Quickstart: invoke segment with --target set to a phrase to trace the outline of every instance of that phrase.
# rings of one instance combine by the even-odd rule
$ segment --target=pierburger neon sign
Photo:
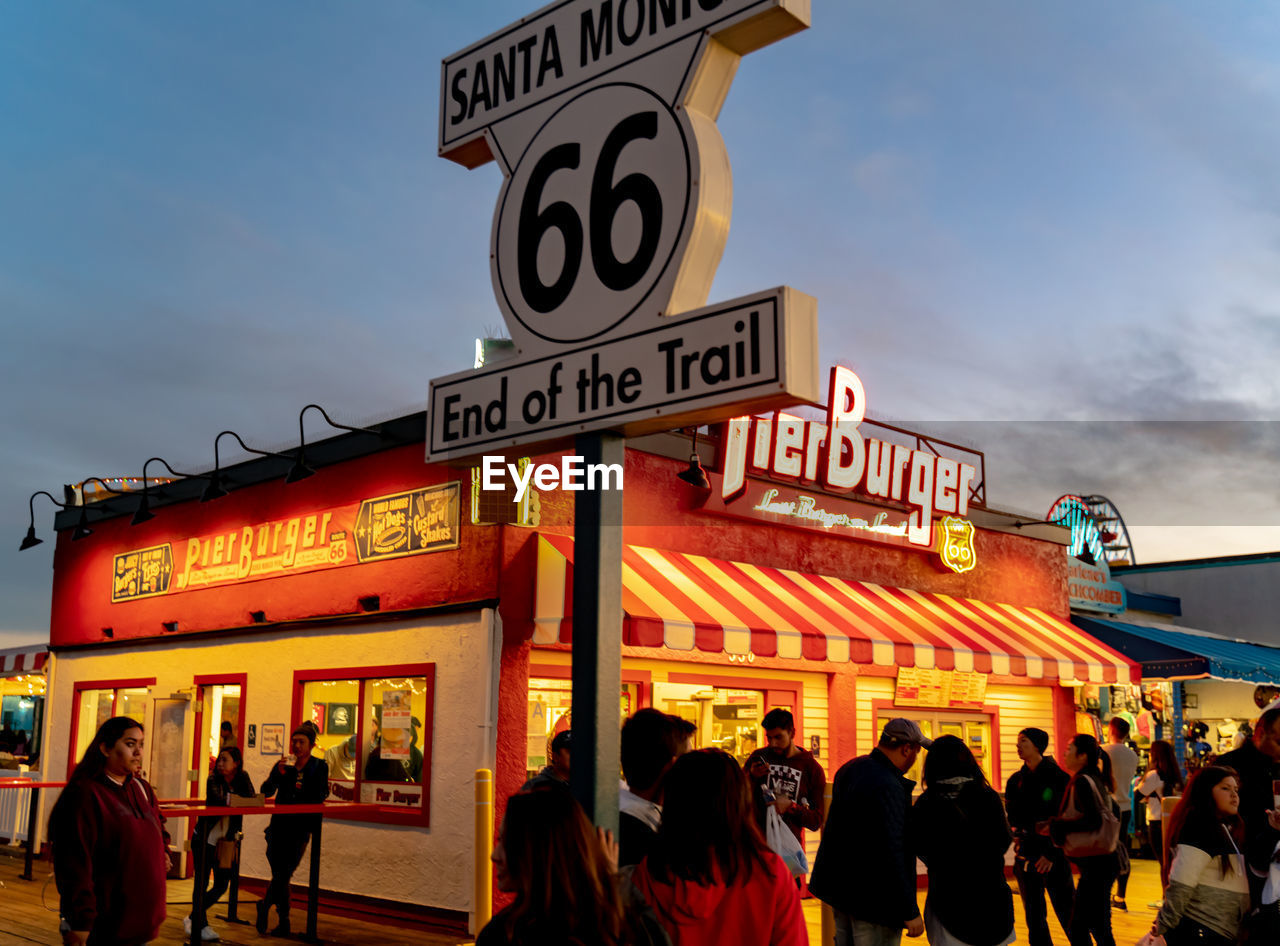
[[[858,427],[865,418],[866,398],[862,382],[853,371],[840,365],[831,370],[826,422],[811,421],[780,411],[768,416],[735,418],[727,422],[724,440],[721,492],[727,506],[746,490],[748,473],[800,484],[814,484],[831,493],[856,493],[906,504],[909,509],[905,536],[910,544],[925,550],[935,548],[934,515],[966,516],[971,486],[977,472],[974,465],[904,445],[863,437]]]

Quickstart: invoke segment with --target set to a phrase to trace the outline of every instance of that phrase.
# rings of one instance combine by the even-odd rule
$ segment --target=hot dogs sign
[[[457,457],[604,428],[633,433],[677,427],[684,421],[712,422],[740,412],[817,399],[816,300],[783,287],[708,307],[706,300],[727,237],[732,201],[730,163],[715,121],[742,55],[808,27],[808,0],[560,0],[446,59],[442,66],[439,154],[470,168],[495,160],[504,175],[491,229],[490,260],[494,295],[516,347],[515,359],[431,382],[427,459]]]

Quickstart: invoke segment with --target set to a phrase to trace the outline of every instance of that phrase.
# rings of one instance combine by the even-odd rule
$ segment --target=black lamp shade
[[[306,465],[300,456],[285,478],[285,483],[293,483],[314,475],[315,470]]]
[[[34,524],[28,528],[27,533],[20,545],[20,551],[25,550],[39,544],[42,544],[42,540],[36,537],[35,533]]]
[[[215,472],[210,478],[208,483],[200,498],[200,502],[207,502],[228,495],[227,489],[222,487],[219,474]]]
[[[688,469],[677,474],[678,478],[700,489],[709,489],[710,485],[699,458],[696,454],[690,458]]]
[[[154,518],[154,514],[149,511],[149,502],[145,491],[144,491],[139,505],[132,520],[132,525],[137,525]]]

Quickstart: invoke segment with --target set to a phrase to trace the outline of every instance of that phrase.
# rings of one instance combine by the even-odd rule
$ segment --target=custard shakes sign
[[[495,208],[489,249],[492,289],[517,351],[513,359],[431,382],[427,460],[456,458],[603,429],[640,433],[817,399],[816,301],[784,286],[707,307],[707,298],[727,236],[733,196],[728,156],[715,122],[742,56],[809,26],[809,0],[559,0],[443,61],[442,65],[439,154],[470,168],[495,160],[505,177]]]
[[[116,603],[180,591],[298,573],[347,564],[377,561],[458,547],[459,540],[460,488],[457,482],[364,500],[358,503],[244,526],[114,555],[111,600]]]
[[[814,482],[829,492],[853,492],[906,504],[910,511],[899,527],[908,544],[925,550],[938,546],[945,565],[960,572],[972,567],[972,529],[948,520],[945,544],[936,542],[933,527],[935,513],[966,516],[976,467],[932,452],[863,437],[858,428],[865,416],[865,392],[859,377],[847,367],[837,366],[831,370],[826,424],[779,412],[770,417],[739,417],[727,422],[724,437],[721,497],[727,509],[747,489],[749,472],[761,473],[801,484]],[[875,532],[862,520],[865,532]]]

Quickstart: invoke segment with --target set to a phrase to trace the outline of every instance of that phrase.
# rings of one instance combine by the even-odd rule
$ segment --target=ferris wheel
[[[1137,564],[1128,530],[1120,513],[1108,498],[1097,494],[1087,495],[1067,494],[1055,501],[1046,517],[1046,521],[1056,522],[1072,528],[1071,555],[1086,561],[1114,563]]]

